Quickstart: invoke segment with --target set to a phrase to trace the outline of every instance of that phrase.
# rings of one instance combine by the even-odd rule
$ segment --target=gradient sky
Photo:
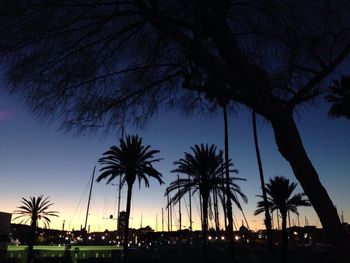
[[[88,193],[87,189],[94,165],[104,152],[112,145],[117,143],[118,132],[102,137],[98,135],[77,137],[57,130],[58,124],[41,122],[29,114],[21,102],[13,95],[9,96],[4,89],[0,89],[0,211],[13,212],[20,203],[20,197],[37,196],[41,194],[48,195],[54,204],[53,209],[59,211],[60,218],[52,218],[51,228],[61,228],[64,219],[66,227],[78,229],[84,221]],[[202,143],[216,144],[219,148],[223,149],[223,120],[221,114],[214,117],[207,117],[199,115],[187,116],[177,112],[172,112],[165,115],[160,114],[143,130],[127,127],[127,133],[137,133],[143,137],[145,143],[160,151],[159,156],[165,159],[155,165],[164,176],[165,185],[160,186],[155,182],[151,182],[151,188],[147,189],[142,186],[135,185],[130,223],[132,227],[139,227],[143,218],[143,226],[149,225],[154,229],[158,220],[158,230],[161,230],[161,208],[166,206],[166,200],[163,195],[166,187],[177,176],[169,172],[174,168],[173,162],[183,156],[183,152],[188,151],[191,145]],[[343,211],[345,220],[350,220],[349,190],[350,186],[350,121],[343,119],[333,120],[328,117],[326,105],[321,103],[300,108],[296,118],[305,147],[319,174],[322,182],[330,195],[339,212]],[[248,197],[249,201],[244,207],[251,229],[262,229],[263,217],[253,215],[257,200],[256,195],[260,193],[258,174],[251,125],[251,116],[248,110],[241,106],[235,117],[232,113],[229,123],[230,156],[239,172],[239,177],[245,178],[247,182],[240,182],[242,190]],[[107,186],[102,182],[94,185],[89,222],[92,230],[116,229],[116,220],[103,219],[116,212],[116,186]],[[266,177],[282,175],[296,181],[288,164],[280,155],[275,144],[271,127],[267,122],[260,119],[258,129],[264,169]],[[300,208],[302,226],[306,215],[310,224],[321,227],[313,208]],[[188,216],[183,203],[183,225],[188,227]],[[240,226],[242,218],[241,214],[234,208],[236,220]],[[195,215],[195,228],[199,229],[199,218]],[[121,208],[125,208],[124,197]],[[298,185],[297,192],[303,191]],[[198,212],[194,204],[194,214]]]

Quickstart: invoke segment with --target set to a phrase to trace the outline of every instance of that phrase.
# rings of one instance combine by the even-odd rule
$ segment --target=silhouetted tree
[[[112,146],[108,151],[103,154],[104,157],[100,158],[99,162],[103,167],[99,170],[102,172],[97,179],[97,182],[108,178],[107,184],[119,176],[122,177],[121,182],[121,186],[127,183],[127,196],[126,211],[124,235],[123,246],[124,255],[123,259],[125,263],[128,259],[128,246],[129,224],[129,220],[131,207],[132,189],[136,179],[138,179],[140,186],[142,181],[144,181],[145,186],[149,188],[149,181],[147,177],[156,179],[161,184],[165,183],[161,180],[162,175],[151,165],[155,162],[157,162],[161,159],[155,159],[154,155],[160,152],[157,150],[151,150],[150,146],[144,146],[141,138],[136,135],[131,136],[127,136],[125,140],[123,138],[119,139],[119,146]]]
[[[223,186],[226,182],[226,178],[222,178],[222,173],[224,168],[221,164],[221,153],[216,152],[217,149],[215,145],[210,146],[201,144],[202,145],[194,145],[191,149],[193,153],[185,153],[185,157],[173,163],[178,167],[171,172],[176,173],[181,173],[189,176],[189,178],[180,178],[172,182],[166,190],[165,195],[175,191],[174,196],[170,199],[170,203],[177,203],[180,199],[183,196],[191,190],[192,195],[199,191],[202,202],[202,234],[203,250],[206,251],[207,247],[208,214],[208,203],[210,194],[215,190],[221,195],[227,195],[226,185],[224,188]],[[236,180],[245,180],[241,178],[231,177],[229,179],[229,187],[230,191],[229,195],[229,199],[236,203],[241,210],[241,206],[234,193],[238,193],[242,198],[244,202],[247,202],[247,198],[241,191],[239,186],[233,182]],[[231,172],[237,173],[237,170],[232,170]]]
[[[226,236],[229,241],[231,248],[230,246],[231,257],[234,258],[235,256],[234,246],[233,225],[233,215],[231,198],[229,198],[230,191],[229,184],[230,179],[229,172],[229,151],[228,132],[228,128],[227,107],[228,102],[222,105],[223,110],[224,124],[224,158],[225,170],[226,200],[226,211],[227,221],[226,232]]]
[[[31,228],[28,245],[27,259],[26,263],[32,263],[34,259],[33,248],[35,242],[36,236],[36,232],[38,225],[39,221],[43,222],[45,228],[49,227],[50,222],[50,217],[54,216],[57,217],[57,211],[50,211],[49,208],[54,204],[50,202],[49,197],[45,197],[41,195],[37,197],[31,197],[31,196],[27,199],[22,197],[21,201],[22,205],[16,208],[19,210],[15,210],[14,213],[19,215],[13,219],[15,220],[21,218],[23,219],[19,222],[26,224],[29,220]]]
[[[349,262],[350,239],[340,221],[332,202],[304,148],[293,114],[298,106],[309,101],[322,93],[321,84],[350,53],[350,39],[349,22],[350,2],[341,0],[327,1],[287,1],[282,3],[273,1],[159,1],[131,0],[111,2],[69,1],[1,1],[0,20],[0,52],[3,59],[2,65],[12,90],[22,92],[34,113],[40,116],[55,116],[63,121],[64,127],[76,131],[96,130],[102,127],[111,127],[120,124],[126,108],[126,119],[135,122],[147,122],[159,109],[182,105],[186,110],[202,103],[201,94],[210,92],[214,94],[226,88],[228,99],[244,105],[252,109],[271,123],[279,151],[290,164],[293,171],[316,211],[328,237],[343,262]],[[210,83],[213,79],[221,81],[224,85],[215,86]]]
[[[268,195],[268,202],[269,210],[272,212],[276,210],[280,212],[282,219],[282,247],[285,254],[288,248],[287,218],[287,214],[289,211],[298,214],[297,206],[310,206],[310,202],[304,198],[305,194],[303,193],[299,193],[292,196],[292,194],[296,187],[298,183],[291,182],[290,184],[289,179],[279,176],[270,179],[266,186],[266,191]],[[266,211],[265,205],[264,201],[259,201],[257,205],[258,208],[256,209],[254,214],[257,215]]]
[[[252,114],[252,120],[253,132],[254,142],[256,153],[259,172],[259,175],[262,192],[262,196],[263,200],[262,202],[264,206],[264,213],[265,217],[264,219],[264,223],[266,227],[267,236],[267,240],[269,251],[272,252],[273,250],[273,242],[272,229],[271,216],[268,209],[269,205],[268,201],[265,187],[264,176],[260,151],[258,140],[257,130],[256,115],[255,111],[253,111]]]
[[[350,77],[346,76],[343,76],[340,81],[337,80],[333,82],[333,85],[329,88],[328,93],[326,97],[327,101],[331,103],[331,107],[329,113],[332,117],[337,117],[335,118],[344,117],[350,119]]]
[[[229,141],[228,122],[229,100],[227,92],[227,88],[225,82],[218,78],[214,75],[208,73],[208,79],[206,84],[204,88],[205,96],[209,101],[215,103],[214,107],[217,105],[221,107],[222,109],[224,124],[224,167],[223,172],[225,175],[225,180],[224,184],[226,185],[226,196],[230,196],[230,188],[229,183],[230,179],[229,170]],[[234,258],[235,256],[234,244],[233,227],[233,218],[232,203],[230,198],[221,198],[221,201],[227,200],[224,206],[223,204],[225,213],[223,214],[226,216],[225,221],[226,236],[226,237],[230,244],[230,249],[231,257]],[[214,92],[213,93],[213,89],[218,91]]]

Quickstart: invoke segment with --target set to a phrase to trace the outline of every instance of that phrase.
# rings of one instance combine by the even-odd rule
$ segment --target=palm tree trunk
[[[227,110],[227,106],[225,105],[223,106],[224,126],[224,132],[225,152],[224,151],[225,159],[225,165],[226,193],[226,208],[227,224],[226,233],[230,246],[230,252],[233,259],[235,256],[234,246],[233,227],[233,222],[232,203],[230,197],[229,199],[230,193],[230,188],[229,184],[230,180],[229,171],[229,157],[228,153],[229,149],[228,144],[228,129]]]
[[[261,156],[260,157],[260,152],[258,140],[256,122],[256,114],[254,110],[253,109],[252,115],[253,131],[255,148],[256,152],[258,166],[259,170],[259,174],[261,186],[264,205],[265,213],[265,223],[267,234],[267,236],[268,248],[270,252],[273,252],[273,243],[272,230],[271,219],[267,197],[264,179]]]
[[[37,219],[32,219],[31,227],[30,231],[30,235],[28,245],[27,258],[26,262],[28,263],[32,263],[34,259],[34,253],[33,249],[36,236],[36,229]]]
[[[202,236],[203,250],[205,254],[207,251],[207,239],[208,221],[208,197],[202,196],[202,207],[203,211],[202,228]]]
[[[320,182],[318,175],[309,158],[305,150],[297,128],[293,118],[292,113],[284,113],[280,113],[277,117],[271,119],[271,123],[274,130],[276,142],[282,155],[290,164],[296,177],[300,183],[305,193],[308,197],[314,208],[320,220],[328,238],[331,242],[334,248],[337,253],[339,262],[350,262],[350,255],[348,252],[350,249],[350,238],[341,223],[334,206],[326,190]]]
[[[131,206],[132,189],[132,185],[129,185],[128,183],[127,198],[126,213],[124,234],[123,249],[123,254],[124,252],[123,258],[123,262],[127,262],[128,260],[128,245],[129,227],[129,222]]]
[[[227,229],[227,222],[226,205],[226,201],[225,194],[223,194],[220,201],[221,201],[223,211],[224,221],[224,227],[226,231]],[[222,152],[221,153],[221,167],[222,171],[221,175],[222,181],[223,182],[221,186],[222,192],[224,193],[226,192],[225,188],[224,177],[224,169],[223,165]]]
[[[219,217],[218,206],[218,199],[217,188],[214,188],[213,191],[213,198],[214,210],[215,226],[216,232],[219,233],[220,229]]]
[[[287,262],[288,258],[288,241],[287,224],[287,212],[285,211],[281,211],[282,223],[282,253],[283,261],[286,262]]]

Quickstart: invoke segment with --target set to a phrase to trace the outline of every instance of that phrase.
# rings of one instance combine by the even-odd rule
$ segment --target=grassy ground
[[[71,249],[69,249],[74,251],[77,247],[80,251],[92,251],[97,250],[101,251],[110,250],[121,250],[122,248],[123,247],[115,246],[71,246]],[[65,246],[34,246],[34,250],[41,251],[45,250],[50,251],[65,251]],[[26,246],[18,245],[20,246],[13,245],[9,245],[7,249],[8,252],[17,251],[26,251],[24,250],[28,247]]]

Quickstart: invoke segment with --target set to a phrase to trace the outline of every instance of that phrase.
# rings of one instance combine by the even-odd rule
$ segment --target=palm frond
[[[107,184],[119,177],[121,177],[121,187],[123,187],[126,183],[132,186],[137,179],[140,187],[143,180],[145,186],[149,188],[149,178],[155,178],[160,184],[164,183],[161,178],[162,174],[157,171],[152,165],[152,164],[161,160],[161,158],[154,158],[154,155],[159,153],[159,150],[152,150],[150,145],[143,145],[142,138],[137,135],[132,135],[125,138],[119,138],[119,146],[111,146],[109,150],[105,152],[99,160],[100,165],[102,165],[100,172],[101,172],[96,181],[99,182],[103,180],[107,180]]]
[[[14,213],[18,215],[12,220],[16,220],[22,218],[24,218],[19,222],[26,224],[29,220],[31,224],[33,223],[37,224],[41,219],[45,227],[49,226],[50,222],[49,217],[53,216],[58,217],[58,211],[53,211],[47,210],[53,205],[50,201],[48,196],[44,198],[45,196],[41,195],[37,197],[31,197],[31,196],[27,199],[23,197],[21,199],[22,206],[18,206]]]

